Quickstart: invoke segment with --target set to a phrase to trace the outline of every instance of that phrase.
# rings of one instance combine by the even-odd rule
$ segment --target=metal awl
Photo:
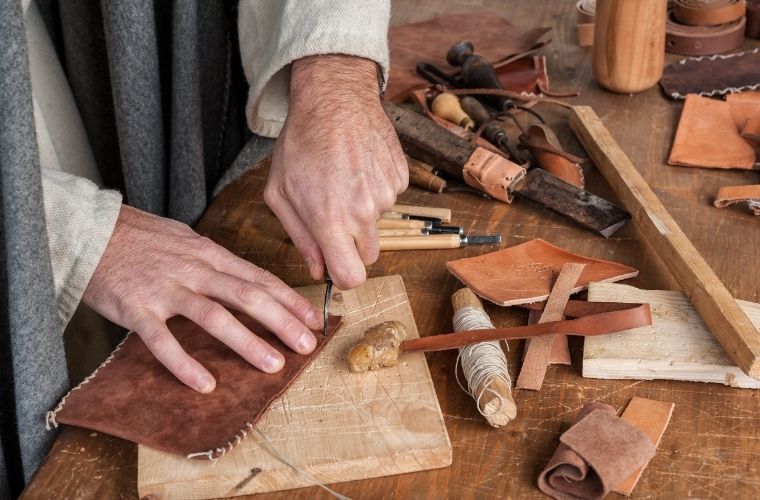
[[[323,329],[323,335],[327,336],[328,332],[328,314],[332,288],[333,283],[326,269],[325,268],[324,279],[326,286],[323,307],[324,322]]]

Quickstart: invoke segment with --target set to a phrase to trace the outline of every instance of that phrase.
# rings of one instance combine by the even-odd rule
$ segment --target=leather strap
[[[596,0],[579,0],[576,4],[577,18],[577,25],[579,46],[584,47],[589,47],[593,45],[594,35],[594,23],[596,4]]]
[[[723,53],[741,46],[744,40],[746,21],[743,17],[728,23],[712,26],[691,26],[678,23],[674,17],[674,13],[671,8],[668,13],[668,18],[666,24],[666,51],[670,53],[695,56]]]
[[[743,202],[747,202],[754,215],[760,215],[760,185],[743,185],[741,186],[724,186],[719,189],[714,201],[714,206],[718,208],[724,208],[733,204]]]
[[[694,26],[710,26],[728,23],[735,21],[745,15],[746,6],[744,0],[674,0],[672,3],[674,16],[677,21],[682,24]]]
[[[760,39],[760,0],[749,0],[747,4],[746,13],[746,26],[745,35],[750,38],[756,39]]]
[[[601,302],[580,306],[572,304],[577,301],[569,301],[565,313],[569,316],[578,315],[577,319],[558,321],[515,327],[476,330],[431,336],[404,341],[403,348],[405,352],[427,352],[453,349],[479,342],[498,340],[521,339],[552,334],[564,334],[586,336],[602,335],[650,325],[652,322],[649,304],[609,303]]]

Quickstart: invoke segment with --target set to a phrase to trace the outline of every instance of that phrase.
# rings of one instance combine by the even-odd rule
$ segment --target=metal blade
[[[493,235],[491,236],[461,236],[462,243],[467,245],[480,244],[501,244],[501,235]]]
[[[612,235],[630,219],[630,214],[624,210],[602,198],[568,183],[539,168],[533,168],[525,175],[524,181],[514,188],[512,192],[537,203],[555,212],[565,216],[582,226],[606,238]]]
[[[323,335],[327,336],[328,332],[328,320],[329,306],[331,298],[332,285],[333,285],[332,281],[326,269],[325,271],[324,278],[326,285],[326,287],[323,305],[324,324],[323,329]]]

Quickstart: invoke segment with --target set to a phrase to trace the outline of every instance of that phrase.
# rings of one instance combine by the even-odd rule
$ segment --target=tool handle
[[[585,106],[573,106],[570,118],[570,127],[632,217],[639,230],[668,268],[714,335],[734,362],[750,376],[760,380],[760,334],[707,263],[677,224],[636,168],[617,143],[592,108]]]
[[[429,226],[423,221],[400,219],[382,218],[377,221],[377,229],[405,229],[414,228],[419,230]]]
[[[411,236],[417,236],[422,235],[421,230],[416,228],[404,229],[400,228],[398,229],[378,229],[378,234],[380,238],[388,237]]]
[[[379,243],[381,251],[398,250],[423,250],[440,249],[459,248],[461,245],[461,240],[459,234],[442,234],[440,235],[400,236],[398,237],[381,237]]]
[[[447,223],[451,221],[451,209],[446,208],[419,206],[400,204],[396,204],[392,207],[391,211],[395,213],[400,213],[418,216],[438,218],[442,222]]]
[[[472,118],[463,110],[458,98],[454,94],[447,92],[442,92],[434,98],[431,104],[431,110],[437,115],[468,130],[473,129],[475,124]]]
[[[441,193],[446,187],[446,181],[440,177],[432,173],[433,168],[426,164],[409,156],[406,157],[409,171],[409,183],[435,193]]]

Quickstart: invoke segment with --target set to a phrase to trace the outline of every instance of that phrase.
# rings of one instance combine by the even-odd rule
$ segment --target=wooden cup
[[[599,84],[612,91],[622,93],[636,93],[652,87],[660,80],[664,66],[665,42],[665,29],[667,14],[667,0],[597,0],[596,7],[593,58],[593,74]]]

